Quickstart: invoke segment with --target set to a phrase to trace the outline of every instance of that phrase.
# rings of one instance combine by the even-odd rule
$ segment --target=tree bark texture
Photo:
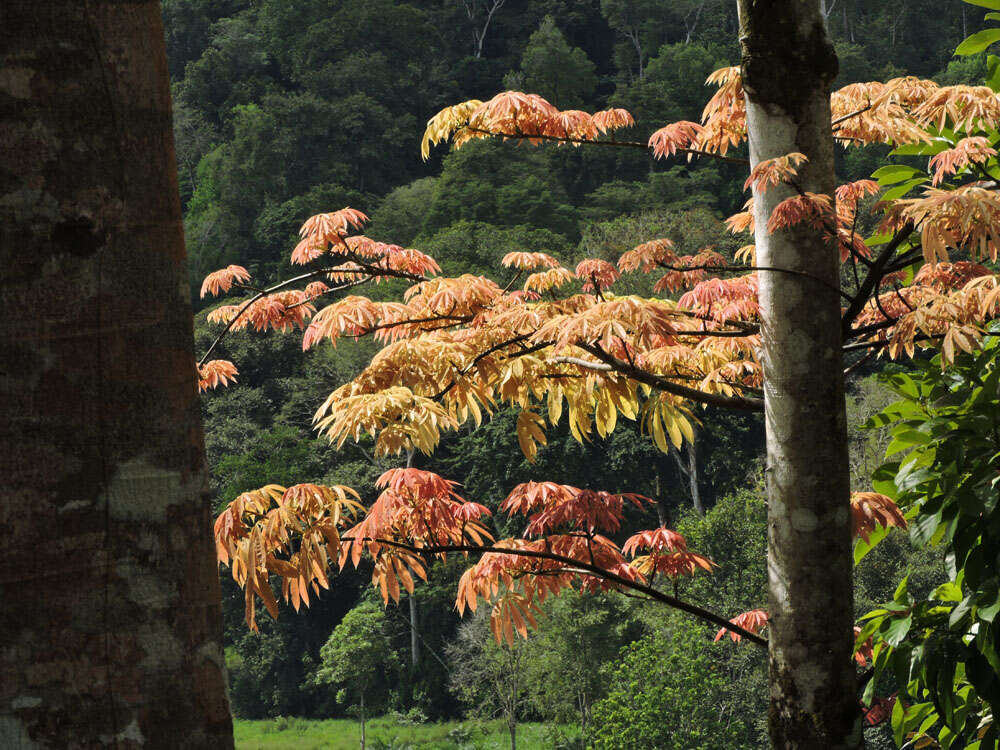
[[[176,175],[163,31],[158,2],[95,0],[7,0],[0,4],[0,302],[0,474],[5,482],[0,511],[0,748],[231,748],[233,743],[221,642],[220,593],[212,543],[194,365],[187,277]]]
[[[852,564],[849,504],[849,471],[841,353],[838,251],[822,232],[803,225],[769,235],[766,223],[777,203],[798,193],[794,187],[783,185],[755,195],[756,249],[759,266],[787,269],[798,273],[759,271],[766,409],[769,552],[770,735],[775,748],[860,748],[862,737],[852,662]],[[829,91],[837,72],[837,58],[827,35],[819,0],[740,0],[742,67],[752,164],[798,151],[810,159],[799,171],[797,185],[800,190],[834,196],[835,185]]]

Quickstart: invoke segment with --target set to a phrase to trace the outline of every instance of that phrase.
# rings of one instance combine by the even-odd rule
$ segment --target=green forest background
[[[513,88],[542,94],[561,108],[627,107],[636,118],[632,141],[678,119],[697,120],[710,93],[703,81],[714,69],[738,62],[735,3],[725,0],[442,0],[163,0],[173,94],[177,159],[196,314],[196,350],[202,353],[217,334],[195,292],[204,274],[233,262],[246,266],[260,282],[291,277],[288,259],[299,225],[312,214],[349,205],[373,217],[366,233],[374,239],[417,247],[437,258],[445,273],[497,274],[500,257],[513,250],[546,251],[570,265],[585,256],[612,259],[640,242],[668,235],[687,253],[711,244],[730,255],[740,244],[719,221],[742,207],[744,175],[738,165],[650,161],[647,154],[600,148],[522,147],[482,141],[421,161],[419,145],[425,121],[444,106]],[[697,623],[621,597],[562,597],[550,603],[540,631],[511,652],[496,648],[482,619],[459,619],[452,604],[460,563],[440,568],[415,594],[420,664],[413,665],[409,602],[374,608],[366,571],[347,572],[305,612],[261,617],[261,633],[249,633],[243,619],[243,598],[226,569],[221,573],[233,711],[240,718],[347,716],[357,702],[357,685],[322,668],[327,639],[352,644],[370,660],[366,704],[377,713],[395,712],[416,721],[496,714],[498,699],[481,689],[499,663],[523,677],[508,689],[518,718],[551,723],[550,745],[591,742],[598,747],[765,747],[766,662],[753,648],[710,642],[713,633]],[[517,482],[543,478],[589,488],[639,492],[658,499],[660,518],[687,536],[691,547],[722,564],[715,574],[681,584],[681,595],[728,617],[765,604],[765,510],[760,480],[764,428],[757,417],[704,411],[696,445],[694,485],[707,513],[694,512],[689,455],[663,455],[629,423],[606,440],[580,445],[557,427],[533,466],[523,461],[509,413],[447,438],[433,458],[417,457],[415,464],[464,483],[463,496],[494,508]],[[373,479],[400,460],[373,459],[370,442],[335,451],[311,430],[311,416],[329,392],[359,371],[375,351],[370,340],[302,352],[298,336],[244,333],[226,338],[219,354],[240,367],[239,384],[203,398],[207,449],[217,507],[262,484],[312,481],[352,485],[371,502]],[[983,13],[957,0],[825,0],[842,70],[837,85],[914,74],[946,83],[976,82],[986,70],[983,56],[952,60],[955,45],[981,25]],[[877,548],[858,571],[856,610],[862,613],[888,597],[907,569],[912,590],[933,587],[941,561],[912,551],[904,533]],[[879,433],[852,431],[852,471],[859,490],[882,455]],[[860,380],[848,401],[855,426],[887,402],[887,395],[869,378]],[[886,156],[876,146],[839,157],[843,179],[866,177]],[[659,523],[653,511],[628,517],[623,534]],[[892,746],[883,730],[869,730],[871,746]],[[402,287],[384,283],[374,292],[392,298]]]

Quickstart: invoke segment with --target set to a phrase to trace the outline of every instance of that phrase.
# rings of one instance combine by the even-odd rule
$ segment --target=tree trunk
[[[361,737],[360,744],[361,742],[361,750],[366,750],[366,719],[364,697],[363,691],[360,696],[360,711]]]
[[[408,597],[409,604],[410,641],[411,649],[411,666],[414,678],[415,680],[420,661],[420,648],[418,626],[418,607],[415,596],[412,592]],[[411,449],[407,451],[406,468],[412,468],[415,450]]]
[[[213,548],[193,356],[192,327],[174,152],[163,30],[157,2],[8,1],[0,4],[0,336],[0,474],[6,482],[0,506],[0,748],[184,748],[233,746],[221,645],[220,592]]]
[[[637,78],[641,81],[644,77],[643,52],[638,27],[625,32],[625,36],[631,41],[637,54]]]
[[[700,4],[695,8],[689,10],[684,19],[685,25],[685,45],[690,44],[698,25],[702,13],[706,4],[707,0],[701,0]],[[694,16],[693,20],[689,20],[693,12]]]
[[[770,734],[774,748],[857,748],[862,740],[852,655],[852,570],[847,439],[841,355],[838,251],[819,231],[802,226],[768,235],[767,219],[777,203],[797,193],[787,185],[755,195],[756,245],[759,265],[789,269],[798,273],[759,272],[765,382],[769,521],[769,574]],[[829,91],[838,69],[817,0],[740,0],[741,42],[752,163],[798,151],[810,158],[796,179],[801,190],[833,196],[835,185]]]
[[[659,469],[657,468],[654,475],[654,491],[656,502],[656,511],[659,525],[665,527],[669,526],[669,510],[666,502],[663,498],[661,492],[661,478]]]
[[[414,594],[410,594],[408,598],[409,602],[410,640],[411,650],[411,666],[415,678],[420,662],[420,649],[418,627],[418,605]]]
[[[692,506],[699,516],[704,516],[704,508],[700,494],[698,482],[697,450],[695,441],[689,441],[684,444],[683,453],[670,445],[670,451],[678,468],[681,481],[687,481],[689,495],[692,501]]]
[[[516,720],[510,720],[508,723],[509,734],[510,740],[510,750],[516,750],[517,746],[517,739],[516,735],[517,731],[517,725]]]
[[[686,473],[689,484],[689,492],[691,496],[694,509],[699,516],[704,516],[704,508],[700,494],[698,482],[697,449],[694,441],[688,441],[685,446],[685,450],[687,459],[687,466]]]

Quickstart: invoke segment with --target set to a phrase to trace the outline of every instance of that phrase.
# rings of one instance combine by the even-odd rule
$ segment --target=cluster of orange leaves
[[[492,603],[491,625],[498,640],[512,640],[514,632],[525,636],[545,598],[566,589],[590,592],[650,585],[657,576],[673,581],[701,570],[711,573],[715,562],[688,549],[683,535],[664,527],[634,533],[620,546],[607,535],[619,532],[627,503],[641,510],[652,501],[642,495],[588,490],[550,482],[528,482],[517,485],[501,504],[502,511],[527,519],[522,536],[495,541],[485,522],[491,514],[485,506],[460,497],[456,483],[421,469],[403,468],[386,471],[375,483],[381,493],[368,509],[362,505],[358,493],[349,487],[302,484],[286,488],[273,484],[240,495],[225,508],[214,523],[218,561],[230,565],[234,580],[246,590],[246,622],[256,629],[255,602],[259,597],[273,618],[279,613],[269,577],[280,578],[282,597],[296,609],[310,604],[310,593],[329,587],[329,575],[334,564],[342,570],[348,562],[358,567],[365,556],[373,562],[372,581],[386,602],[399,600],[402,589],[412,593],[417,578],[427,580],[427,560],[455,553],[466,555],[479,549],[488,550],[460,579],[456,602],[459,611],[476,610],[481,599]],[[851,500],[855,515],[855,536],[866,537],[875,526],[906,526],[892,500],[875,493],[855,493]],[[759,610],[734,617],[731,623],[757,634],[766,626],[766,614]]]
[[[561,111],[541,96],[514,91],[506,91],[485,102],[472,100],[444,109],[428,121],[421,147],[423,158],[428,158],[431,145],[450,139],[457,147],[471,140],[496,136],[525,139],[533,143],[551,139],[578,142],[593,140],[609,132],[634,125],[632,115],[623,109],[608,109],[591,114],[577,110]]]
[[[620,363],[627,362],[662,380],[738,398],[761,385],[756,272],[734,276],[725,258],[709,249],[678,258],[668,239],[652,240],[622,255],[617,266],[600,257],[582,260],[573,271],[545,252],[525,251],[507,254],[502,264],[528,274],[520,289],[502,288],[485,277],[427,278],[439,270],[432,257],[349,233],[362,228],[368,217],[352,208],[313,217],[304,224],[292,262],[332,261],[326,280],[350,283],[400,274],[415,281],[401,302],[378,302],[349,295],[315,312],[314,301],[329,290],[318,280],[302,291],[281,290],[240,305],[225,305],[210,313],[211,320],[256,328],[305,328],[304,349],[343,336],[374,335],[388,344],[359,378],[335,391],[316,414],[317,423],[335,442],[377,431],[380,453],[432,449],[442,431],[492,412],[502,401],[530,411],[532,403],[547,402],[550,424],[567,407],[574,434],[608,433],[619,414],[632,419],[652,408],[673,442],[689,428],[683,399],[669,395],[647,400],[648,391],[622,381]],[[977,87],[942,87],[912,77],[886,83],[854,84],[832,94],[833,127],[844,144],[886,142],[898,145],[929,142],[926,128],[945,119],[990,128],[999,120],[994,96]],[[922,339],[945,339],[946,354],[976,345],[980,322],[995,313],[994,283],[968,278],[969,287],[919,285],[919,275],[907,292],[886,291],[866,307],[858,324],[873,329],[859,341],[883,347],[892,357],[911,353]],[[615,109],[594,113],[561,111],[539,96],[507,91],[486,102],[471,101],[445,109],[428,123],[424,147],[449,139],[457,146],[472,138],[588,141],[634,124],[627,111]],[[881,227],[888,232],[911,222],[920,228],[923,251],[928,260],[946,260],[948,247],[965,247],[995,260],[1000,200],[992,190],[972,184],[949,190],[928,189],[925,197],[894,201]],[[738,68],[725,68],[710,76],[709,83],[718,87],[699,123],[677,122],[654,133],[649,144],[658,157],[685,150],[721,154],[745,140],[745,108]],[[854,228],[859,203],[879,189],[875,182],[864,180],[839,187],[836,197],[801,192],[781,202],[768,219],[769,232],[805,224],[822,230],[839,246],[841,260],[871,258],[871,250]],[[931,160],[936,181],[982,162],[993,152],[983,138],[969,137]],[[777,185],[792,185],[806,157],[792,153],[757,164],[746,183],[759,193]],[[652,291],[682,294],[676,302],[631,297],[626,301],[609,297],[622,272],[663,270]],[[543,440],[544,419],[533,411],[520,421],[521,442],[527,454]],[[248,279],[243,268],[231,266],[206,278],[204,291],[218,293]],[[727,221],[734,233],[754,230],[752,197],[745,210]],[[911,305],[895,323],[883,313],[902,301]],[[558,299],[555,292],[576,285],[581,293]],[[746,245],[740,257],[754,260],[754,246]]]
[[[198,391],[203,391],[236,382],[237,369],[232,362],[225,360],[212,360],[197,366],[198,376]]]
[[[330,560],[337,558],[341,550],[341,531],[349,520],[364,510],[357,493],[348,487],[301,484],[286,488],[275,484],[238,495],[216,519],[214,530],[218,558],[221,563],[230,565],[234,579],[245,591],[247,623],[256,630],[255,603],[259,597],[271,615],[276,618],[278,614],[277,602],[271,587],[270,574],[280,576],[283,596],[296,609],[310,603],[310,588],[317,594],[321,588],[329,588],[328,573]]]
[[[640,508],[651,501],[639,495],[587,490],[548,482],[517,485],[500,508],[528,519],[523,537],[495,540],[483,521],[491,515],[486,507],[458,496],[456,483],[428,471],[406,468],[387,471],[375,483],[382,492],[367,511],[351,488],[306,484],[285,488],[273,484],[239,496],[216,518],[215,531],[218,559],[231,566],[233,578],[246,590],[246,621],[256,629],[255,601],[259,598],[273,617],[277,617],[277,601],[268,578],[273,575],[281,579],[282,595],[296,609],[310,603],[310,593],[328,587],[331,566],[359,565],[364,555],[373,561],[372,582],[386,600],[398,601],[402,589],[412,592],[416,578],[426,579],[426,563],[430,557],[444,558],[447,553],[490,549],[461,578],[456,603],[459,610],[476,609],[480,599],[492,601],[495,634],[510,639],[514,631],[526,635],[525,623],[533,623],[532,613],[547,596],[568,588],[590,591],[620,588],[623,582],[646,583],[658,575],[670,578],[692,575],[699,569],[710,571],[715,563],[688,550],[683,536],[664,528],[641,532],[629,538],[621,548],[605,534],[619,531],[626,502]]]

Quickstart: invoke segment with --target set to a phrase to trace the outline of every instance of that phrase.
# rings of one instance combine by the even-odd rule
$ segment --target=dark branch
[[[614,371],[659,390],[708,405],[754,412],[762,412],[764,408],[763,400],[755,398],[729,397],[710,393],[680,385],[666,378],[640,369],[614,357],[597,346],[577,342],[578,346],[612,367]]]
[[[304,280],[326,274],[333,270],[340,270],[328,268],[303,274],[263,290],[244,303],[234,316],[216,338],[199,361],[198,366],[203,365],[222,340],[253,303],[263,298]],[[334,288],[329,289],[326,293],[337,291],[357,286],[370,280],[369,278],[349,282]]]
[[[535,134],[495,132],[466,126],[468,130],[475,133],[489,136],[533,140],[540,140],[552,142],[632,148],[637,148],[648,151],[650,147],[648,143],[631,141],[605,140],[594,140],[564,136],[559,136]],[[749,160],[736,157],[729,157],[712,152],[687,148],[676,148],[676,153],[683,153],[694,156],[705,156],[727,162],[750,166]]]
[[[820,278],[807,272],[784,268],[768,266],[752,266],[748,265],[730,266],[702,266],[686,267],[667,265],[660,262],[659,267],[682,272],[687,272],[705,270],[711,270],[717,272],[747,272],[768,271],[784,273],[805,277],[820,283],[849,300],[853,298],[840,289]]]
[[[650,586],[632,581],[593,564],[545,551],[526,550],[472,545],[444,545],[429,547],[420,547],[395,541],[373,538],[355,540],[349,537],[342,537],[341,542],[371,542],[399,549],[416,554],[469,553],[493,553],[549,560],[566,566],[573,570],[584,572],[641,593],[659,602],[680,610],[746,638],[757,645],[767,648],[767,640],[756,634],[751,632],[710,611],[662,592]]]
[[[907,240],[914,230],[914,225],[909,223],[898,231],[872,264],[865,278],[842,318],[842,336],[845,341],[849,338],[854,321],[862,310],[874,291],[888,272],[887,267],[901,245]]]

